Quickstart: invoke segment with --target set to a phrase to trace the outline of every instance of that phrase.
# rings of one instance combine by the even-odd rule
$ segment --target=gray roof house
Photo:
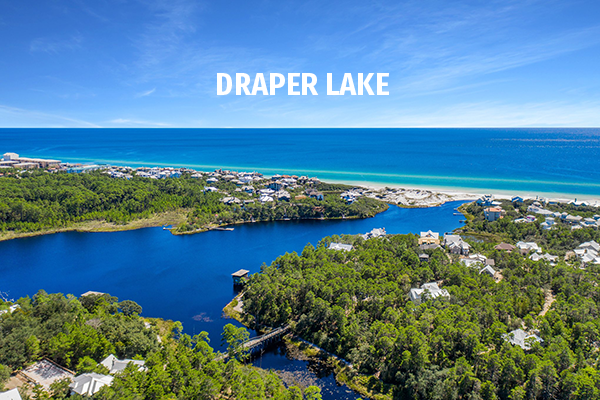
[[[103,360],[100,364],[107,368],[110,374],[114,374],[123,370],[131,363],[137,366],[139,370],[145,370],[145,361],[141,360],[124,359],[124,360],[117,359],[112,353],[108,357]]]
[[[445,235],[443,242],[444,247],[452,253],[454,254],[469,255],[470,245],[463,240],[459,235]]]

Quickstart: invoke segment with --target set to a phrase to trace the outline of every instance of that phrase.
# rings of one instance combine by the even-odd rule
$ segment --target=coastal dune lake
[[[317,244],[323,237],[338,234],[359,234],[384,226],[389,234],[418,233],[429,229],[443,233],[461,226],[462,215],[455,215],[455,208],[465,202],[451,202],[438,207],[405,209],[394,206],[372,218],[359,220],[307,221],[290,221],[236,225],[234,231],[212,231],[193,235],[175,236],[160,228],[149,228],[122,232],[88,233],[69,232],[0,242],[0,291],[7,292],[12,299],[34,294],[41,289],[51,292],[71,293],[77,296],[89,290],[110,293],[122,300],[131,299],[143,306],[143,316],[182,321],[185,332],[192,335],[204,330],[209,333],[212,347],[220,348],[220,336],[223,326],[233,321],[221,318],[221,310],[234,296],[231,274],[241,268],[247,269],[254,273],[259,272],[262,262],[270,263],[278,256],[287,252],[301,252],[307,243]],[[254,362],[260,367],[277,369],[297,379],[322,386],[324,399],[356,399],[356,395],[347,388],[337,386],[330,372],[315,369],[308,362],[289,359],[280,350],[275,349]]]

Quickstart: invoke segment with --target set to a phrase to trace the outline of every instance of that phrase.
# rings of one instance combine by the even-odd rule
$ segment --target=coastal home
[[[494,247],[496,250],[507,251],[505,252],[511,253],[516,247],[510,244],[504,242],[499,244]]]
[[[275,193],[275,191],[271,189],[267,188],[268,189],[260,189],[259,191],[259,195],[262,196],[273,196]]]
[[[450,297],[449,292],[445,289],[440,289],[436,282],[424,283],[426,284],[421,285],[421,288],[414,288],[410,289],[409,294],[409,299],[415,304],[420,304],[424,300],[430,299],[434,299],[438,297]]]
[[[106,385],[110,386],[113,380],[113,377],[108,375],[103,375],[96,373],[86,373],[76,377],[70,385],[71,393],[72,395],[76,393],[80,395],[87,396],[91,396],[98,392],[100,388]]]
[[[470,245],[463,240],[459,235],[445,235],[443,241],[443,245],[450,253],[455,254],[467,256],[470,250]]]
[[[291,200],[291,196],[290,193],[284,190],[280,190],[275,193],[275,195],[279,201],[289,201]]]
[[[512,201],[513,205],[518,206],[522,204],[523,204],[524,201],[522,197],[518,196],[515,196],[511,198],[511,203]]]
[[[279,181],[274,181],[270,183],[269,183],[267,187],[272,190],[277,191],[281,190],[283,188],[283,184]]]
[[[542,343],[543,339],[536,334],[529,334],[521,329],[516,329],[507,334],[503,334],[502,337],[507,341],[514,345],[518,345],[525,350],[530,350],[532,346],[531,345],[536,342]]]
[[[419,249],[422,251],[439,249],[441,246],[437,244],[421,244],[420,246],[419,244]]]
[[[17,388],[15,388],[4,392],[0,392],[0,400],[22,400],[22,398]]]
[[[495,265],[495,260],[493,259],[489,259],[485,256],[481,254],[474,254],[467,257],[463,258],[459,261],[463,264],[468,267],[474,267],[479,265],[486,266],[491,265]]]
[[[274,201],[273,197],[265,195],[261,195],[258,200],[262,203],[274,202]]]
[[[531,252],[540,252],[543,250],[534,242],[526,242],[520,241],[516,243],[516,247],[520,250],[522,254],[527,254]]]
[[[362,235],[363,239],[366,240],[373,238],[383,237],[386,236],[386,232],[385,228],[375,228],[372,230]]]
[[[500,207],[491,207],[484,209],[484,215],[487,221],[491,222],[496,221],[502,218],[503,218],[504,210]]]
[[[353,246],[348,244],[345,244],[331,242],[328,248],[329,250],[344,251],[351,251],[353,248]]]
[[[241,200],[235,197],[225,197],[221,199],[222,202],[227,205],[240,204],[241,202]]]
[[[578,224],[583,220],[583,217],[579,216],[567,215],[568,216],[564,219],[566,223],[573,225]]]
[[[542,260],[548,261],[551,265],[555,265],[558,260],[558,256],[554,256],[547,253],[542,255],[539,253],[534,253],[528,258],[531,260],[536,262]]]
[[[140,360],[126,359],[121,360],[117,358],[112,354],[111,354],[103,360],[100,364],[107,368],[109,370],[109,374],[114,374],[123,370],[127,367],[130,363],[137,366],[138,370],[142,371],[146,369],[144,360]]]
[[[428,262],[429,260],[429,255],[425,254],[426,253],[422,253],[418,255],[420,262]]]
[[[480,270],[479,274],[487,274],[493,278],[495,277],[496,271],[491,267],[493,266],[489,265]]]
[[[215,187],[210,186],[208,187],[204,187],[204,192],[218,192],[218,189]]]
[[[434,244],[439,245],[440,243],[439,234],[440,233],[429,230],[426,232],[420,232],[420,238],[418,239],[418,243],[419,245],[424,244]]]
[[[548,230],[552,229],[555,225],[555,219],[552,217],[546,217],[545,222],[541,223],[540,226],[542,229],[543,230]]]
[[[320,201],[323,200],[324,197],[322,193],[316,190],[311,188],[306,190],[306,194],[308,197],[316,199]]]
[[[597,242],[593,241],[589,241],[581,244],[573,251],[580,260],[584,266],[591,264],[600,264],[600,246]]]
[[[494,199],[493,195],[489,194],[490,195],[485,195],[480,198],[477,201],[476,199],[476,204],[486,207],[492,206],[495,205]]]

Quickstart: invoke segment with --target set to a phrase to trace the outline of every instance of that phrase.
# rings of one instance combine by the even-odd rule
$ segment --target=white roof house
[[[420,232],[420,237],[422,238],[426,238],[439,239],[439,234],[438,232],[434,232],[430,230],[426,231],[428,232]]]
[[[554,256],[547,253],[542,255],[539,253],[533,253],[529,258],[530,260],[535,261],[545,260],[551,263],[556,263],[554,262],[558,261],[558,256]]]
[[[413,303],[418,304],[424,299],[441,297],[448,297],[450,296],[449,292],[445,289],[440,289],[436,282],[424,283],[426,284],[421,285],[421,288],[414,288],[410,289],[409,296],[410,299]]]
[[[98,392],[100,388],[106,385],[110,385],[113,381],[113,377],[108,375],[103,375],[95,373],[87,373],[75,377],[69,387],[71,388],[72,392],[77,393],[81,395],[86,395],[90,396]]]
[[[328,248],[329,250],[344,251],[349,251],[353,249],[353,246],[348,244],[335,243],[331,243]]]
[[[534,242],[526,242],[520,241],[516,243],[516,247],[520,249],[520,250],[524,250],[528,252],[540,252],[543,250]]]
[[[22,398],[17,388],[15,388],[8,391],[2,392],[0,392],[0,400],[22,400]]]
[[[525,350],[531,349],[531,344],[534,342],[543,342],[542,338],[535,334],[529,334],[521,329],[516,329],[509,333],[503,335],[503,338],[511,343],[511,344],[519,346]]]
[[[116,358],[112,353],[105,359],[100,363],[102,365],[108,369],[110,374],[114,374],[123,370],[131,363],[137,366],[139,370],[145,370],[145,360],[139,360],[125,359],[121,360]]]
[[[438,244],[440,243],[439,238],[439,234],[440,233],[429,230],[426,232],[420,232],[420,237],[418,241],[419,245],[422,244]]]
[[[263,195],[259,197],[259,200],[261,203],[274,202],[274,201],[273,197],[265,195]]]
[[[367,240],[373,238],[383,237],[386,236],[386,232],[385,228],[375,228],[368,232],[367,233],[362,235],[363,239]]]
[[[492,267],[488,265],[479,272],[479,274],[486,273],[492,277],[494,277],[496,272]]]

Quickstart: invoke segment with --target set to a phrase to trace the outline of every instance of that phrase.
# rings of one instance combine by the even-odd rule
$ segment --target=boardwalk
[[[262,350],[263,348],[276,341],[279,341],[282,336],[290,330],[290,325],[285,325],[287,326],[280,327],[264,335],[252,338],[245,342],[244,342],[242,346],[249,350],[251,354],[252,353],[258,350]]]
[[[249,339],[241,345],[246,349],[247,349],[250,355],[253,356],[263,351],[267,347],[272,344],[279,341],[283,335],[290,331],[290,325],[285,325],[287,326],[280,327],[264,335],[259,336]],[[217,361],[226,360],[230,356],[226,353],[216,358]]]

